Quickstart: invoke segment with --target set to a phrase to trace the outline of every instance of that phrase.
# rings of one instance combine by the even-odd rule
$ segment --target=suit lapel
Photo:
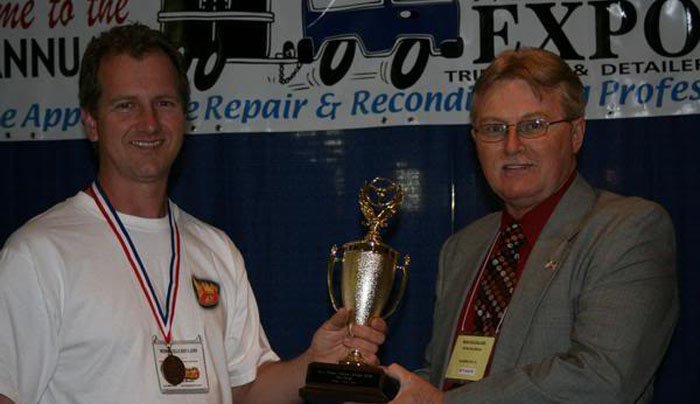
[[[572,242],[595,201],[595,191],[578,175],[555,209],[534,245],[508,308],[497,343],[492,364],[492,372],[496,373],[516,366],[535,314],[552,280],[565,259]]]
[[[440,375],[446,374],[453,345],[453,339],[458,326],[461,314],[472,284],[474,282],[490,246],[496,237],[502,215],[498,214],[490,218],[488,222],[475,240],[481,240],[477,243],[470,242],[468,248],[458,248],[453,259],[445,265],[453,269],[445,279],[446,289],[444,307],[450,308],[450,315],[445,323],[452,326],[442,336],[443,346],[448,347],[440,359],[441,369]],[[442,385],[443,377],[438,380],[434,380]]]

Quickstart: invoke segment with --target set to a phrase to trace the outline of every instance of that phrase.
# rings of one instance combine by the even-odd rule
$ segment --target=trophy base
[[[309,403],[316,404],[333,404],[347,402],[372,403],[386,403],[395,397],[399,389],[399,383],[385,374],[382,368],[366,365],[335,364],[314,362],[308,365],[306,380],[306,386],[300,389],[298,394]]]

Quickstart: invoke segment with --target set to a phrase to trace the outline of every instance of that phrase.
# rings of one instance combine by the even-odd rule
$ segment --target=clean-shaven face
[[[85,125],[89,139],[98,143],[100,178],[105,181],[128,183],[141,183],[167,180],[170,168],[182,145],[184,133],[185,117],[176,84],[176,70],[169,58],[163,52],[153,51],[138,59],[125,54],[106,55],[101,61],[98,76],[102,92],[94,116],[87,111],[83,111]]]
[[[506,137],[502,142],[486,143],[474,137],[480,162],[486,178],[494,192],[504,201],[506,208],[514,217],[519,218],[559,189],[576,167],[576,155],[582,144],[585,126],[583,117],[567,122],[551,125],[544,136],[534,139],[523,139],[517,136],[515,127],[511,126]],[[524,80],[513,80],[497,81],[478,98],[478,107],[475,125],[487,123],[498,123],[515,124],[526,119],[543,118],[550,122],[567,118],[561,107],[559,91],[544,92],[541,100]]]

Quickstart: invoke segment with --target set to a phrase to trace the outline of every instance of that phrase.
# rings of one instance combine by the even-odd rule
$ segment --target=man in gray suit
[[[585,129],[585,101],[582,83],[568,65],[553,53],[535,48],[502,52],[476,82],[471,119],[473,137],[485,178],[503,203],[503,210],[483,217],[449,238],[441,250],[432,338],[427,350],[425,367],[414,374],[395,364],[388,368],[389,375],[401,381],[401,390],[392,403],[647,403],[652,400],[654,375],[671,337],[678,313],[674,233],[670,218],[664,209],[652,202],[593,189],[576,171],[576,156],[582,146]]]

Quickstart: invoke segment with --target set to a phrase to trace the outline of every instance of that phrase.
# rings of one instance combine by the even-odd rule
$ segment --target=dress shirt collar
[[[550,196],[524,215],[519,221],[523,228],[524,235],[528,245],[532,246],[538,237],[556,207],[577,176],[577,171],[574,170],[564,184],[559,190]],[[501,217],[500,232],[513,221],[517,221],[503,208]]]

